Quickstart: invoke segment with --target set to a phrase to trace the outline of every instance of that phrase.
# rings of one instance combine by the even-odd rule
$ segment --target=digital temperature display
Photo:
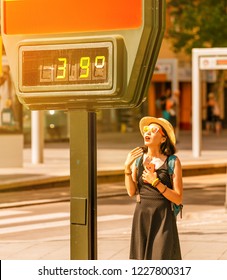
[[[113,85],[112,69],[113,65],[113,46],[111,42],[96,42],[94,43],[54,45],[24,46],[20,46],[20,56],[19,60],[20,64],[20,71],[21,75],[19,81],[19,87],[22,92],[42,91],[82,91],[87,90],[91,91],[104,90],[110,90]]]

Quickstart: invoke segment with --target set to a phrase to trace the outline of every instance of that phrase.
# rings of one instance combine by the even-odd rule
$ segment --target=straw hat
[[[174,132],[174,130],[170,122],[163,118],[159,118],[151,117],[148,116],[143,118],[140,121],[139,126],[141,134],[144,135],[144,134],[143,130],[144,126],[148,126],[152,123],[158,124],[159,125],[164,128],[169,138],[173,145],[177,144],[176,143],[176,138]]]

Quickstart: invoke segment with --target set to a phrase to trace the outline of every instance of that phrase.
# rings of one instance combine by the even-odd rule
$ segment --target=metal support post
[[[70,219],[71,221],[70,235],[71,257],[72,260],[93,260],[97,259],[97,155],[96,132],[96,112],[89,112],[85,110],[69,110],[70,128],[70,177],[71,199]]]
[[[198,53],[196,49],[193,49],[192,56],[192,147],[193,157],[197,158],[201,156],[202,132],[201,117],[201,101],[200,80],[199,58],[199,57]]]
[[[32,132],[32,138],[31,142],[32,152],[32,163],[34,164],[43,163],[43,159],[44,139],[44,133],[43,129],[44,129],[43,125],[44,121],[43,111],[33,111],[31,112],[32,118],[32,128],[31,126]]]

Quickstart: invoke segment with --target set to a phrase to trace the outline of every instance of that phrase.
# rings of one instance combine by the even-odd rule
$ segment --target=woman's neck
[[[156,171],[160,166],[162,166],[166,159],[166,156],[165,155],[161,153],[159,149],[151,148],[148,147],[148,149],[146,161],[147,161],[154,164],[155,166]]]
[[[155,147],[148,147],[148,150],[147,155],[151,158],[159,158],[163,156],[163,154],[161,154],[159,148]]]

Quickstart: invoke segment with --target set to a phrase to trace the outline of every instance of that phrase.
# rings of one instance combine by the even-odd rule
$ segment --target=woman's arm
[[[176,159],[175,161],[175,165],[173,177],[173,189],[168,188],[168,187],[161,183],[160,182],[157,186],[157,189],[169,200],[177,205],[182,204],[183,196],[183,189],[182,174],[182,170],[180,161],[177,157]]]
[[[143,150],[141,147],[137,147],[130,152],[128,154],[125,163],[125,184],[127,191],[127,192],[130,197],[135,195],[136,194],[137,186],[136,178],[137,176],[137,168],[134,163],[134,166],[133,164],[137,158],[143,154]]]

